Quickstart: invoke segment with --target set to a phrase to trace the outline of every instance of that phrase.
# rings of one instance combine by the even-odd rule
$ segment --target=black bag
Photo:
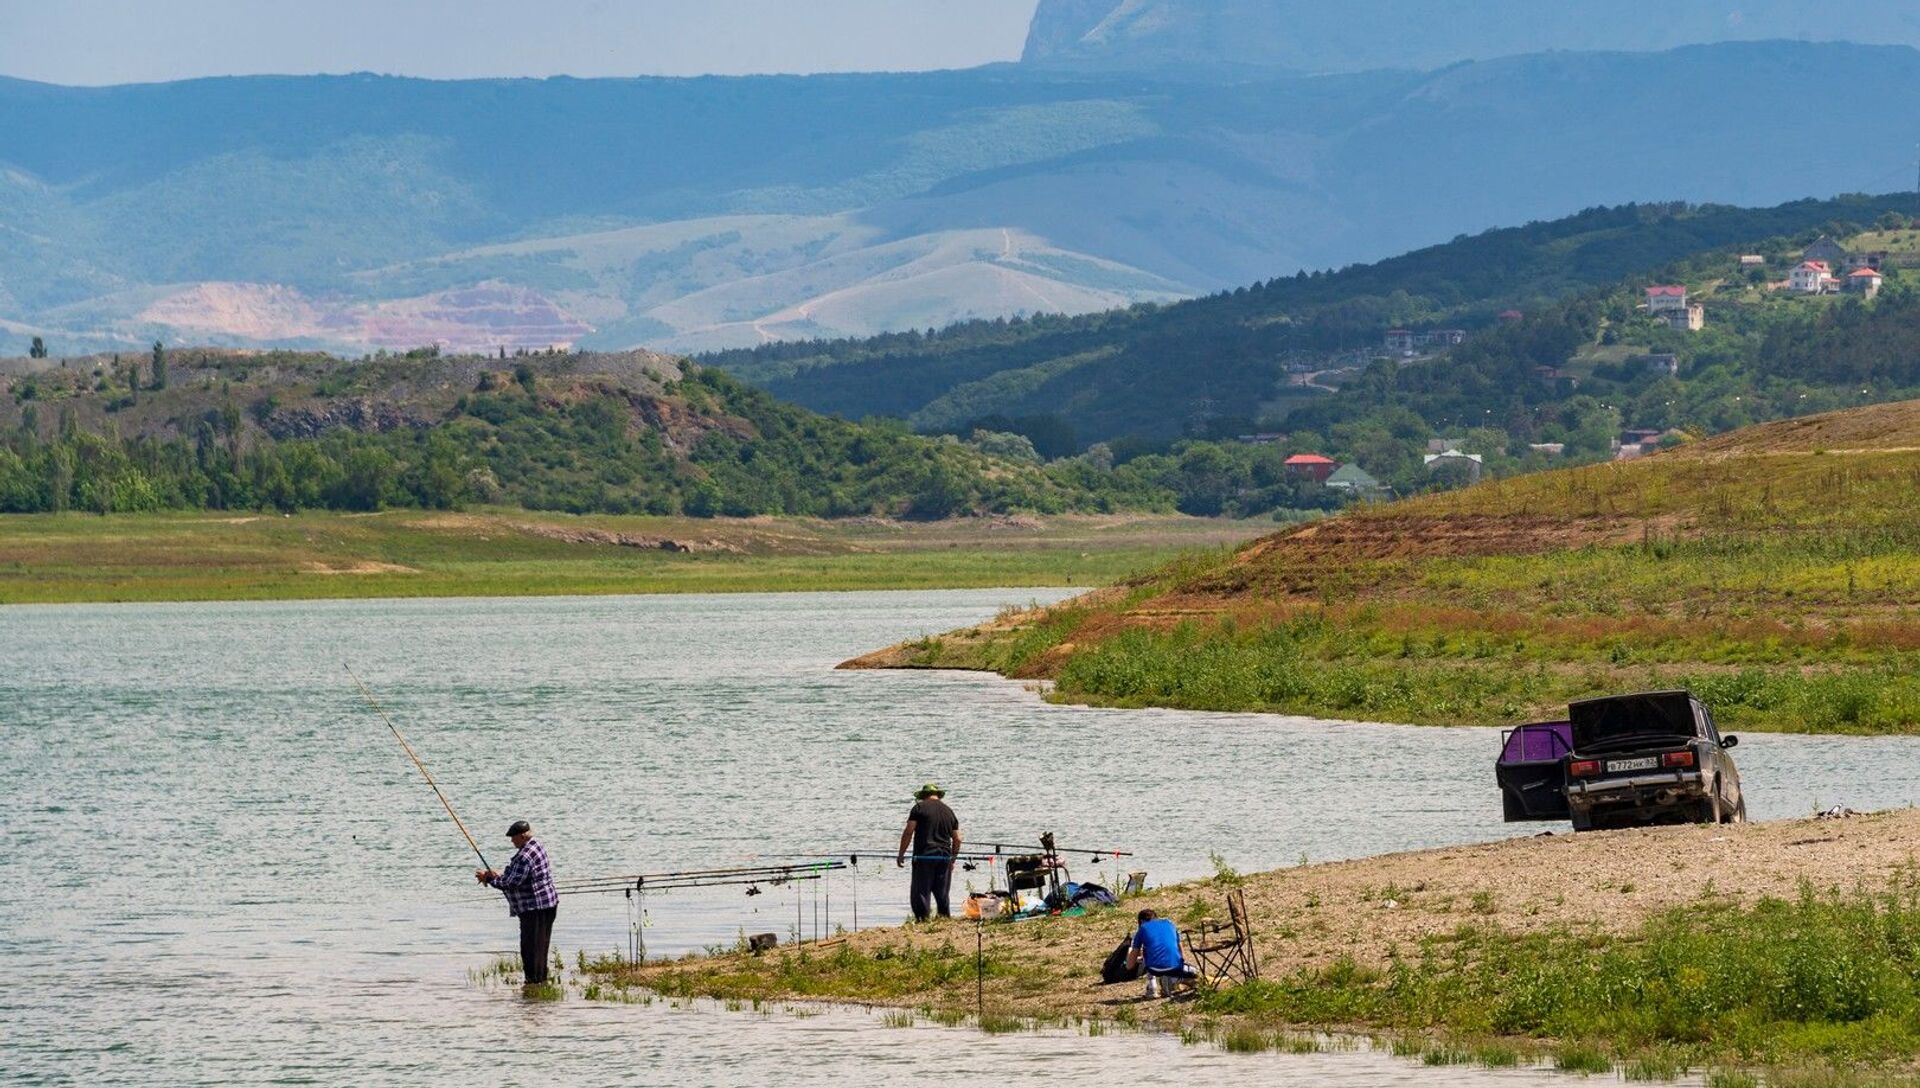
[[[1144,973],[1144,962],[1129,971],[1126,965],[1133,941],[1131,935],[1120,943],[1106,959],[1102,968],[1102,979],[1104,984],[1113,984],[1139,979]]]

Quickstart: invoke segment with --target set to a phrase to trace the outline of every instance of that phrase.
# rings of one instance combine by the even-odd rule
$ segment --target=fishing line
[[[412,747],[401,734],[381,705],[350,667],[343,663],[343,667],[356,684],[367,703],[375,709],[439,799],[446,811],[480,860],[483,869],[491,870],[492,866],[487,862],[476,841],[466,828],[422,760],[417,755]]]

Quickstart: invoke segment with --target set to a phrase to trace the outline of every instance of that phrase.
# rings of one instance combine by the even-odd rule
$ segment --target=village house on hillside
[[[1880,272],[1872,268],[1860,268],[1849,274],[1845,281],[1844,288],[1847,292],[1859,294],[1870,300],[1876,297],[1884,283],[1884,278]]]
[[[1418,332],[1406,329],[1392,329],[1385,334],[1384,346],[1389,353],[1398,356],[1412,356],[1423,352],[1443,350],[1463,343],[1467,336],[1466,330],[1457,329],[1443,329]]]
[[[1823,235],[1805,249],[1802,256],[1803,261],[1824,264],[1830,268],[1841,264],[1849,255],[1848,251],[1832,237]]]
[[[1876,296],[1885,280],[1881,270],[1888,265],[1890,255],[1884,251],[1851,252],[1830,237],[1823,236],[1804,250],[1802,263],[1790,273],[1787,288],[1794,293],[1810,295],[1834,294],[1843,291],[1862,294],[1869,298]]]
[[[1304,453],[1291,456],[1284,463],[1285,470],[1296,478],[1312,479],[1317,482],[1326,483],[1331,476],[1340,466],[1338,462],[1319,454]]]
[[[1678,331],[1699,331],[1705,327],[1704,307],[1698,303],[1690,301],[1688,288],[1683,285],[1657,285],[1646,289],[1647,307],[1650,316],[1663,321]]]
[[[1796,293],[1815,295],[1830,293],[1835,282],[1831,267],[1827,262],[1816,260],[1805,260],[1793,270],[1789,278],[1789,289]]]
[[[1462,474],[1469,483],[1477,483],[1481,478],[1484,471],[1484,458],[1478,454],[1469,454],[1456,450],[1435,454],[1428,454],[1423,457],[1426,470],[1430,473],[1450,470]]]
[[[1361,498],[1387,496],[1391,490],[1381,483],[1378,479],[1354,464],[1345,464],[1329,476],[1325,482],[1328,489],[1344,491]]]

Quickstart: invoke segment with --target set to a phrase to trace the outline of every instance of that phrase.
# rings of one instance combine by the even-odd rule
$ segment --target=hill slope
[[[84,510],[106,513],[174,509],[377,510],[389,506],[443,509],[474,503],[594,513],[944,517],[972,512],[1169,508],[1173,493],[1128,473],[1089,474],[1072,462],[1051,466],[993,455],[979,445],[923,439],[896,427],[847,423],[798,409],[720,374],[650,353],[547,355],[518,358],[416,356],[346,362],[312,353],[163,352],[158,359],[13,360],[0,372],[0,513]]]
[[[1788,260],[1794,237],[1803,243],[1840,220],[1865,225],[1890,212],[1913,210],[1913,197],[1901,196],[1798,202],[1767,209],[1654,205],[1592,210],[1566,218],[1495,231],[1333,273],[1283,278],[1176,305],[1063,319],[968,324],[927,337],[916,334],[855,341],[785,344],[707,356],[707,361],[801,404],[855,419],[872,413],[900,416],[925,429],[956,428],[982,416],[1061,417],[1084,443],[1138,435],[1161,441],[1186,434],[1310,427],[1326,440],[1326,424],[1404,397],[1325,397],[1302,374],[1368,363],[1388,328],[1453,325],[1479,333],[1510,307],[1544,314],[1569,297],[1622,289],[1653,275],[1678,275],[1678,265],[1719,254],[1727,267],[1710,274],[1727,278],[1736,248],[1770,245],[1776,266]],[[1520,430],[1532,408],[1566,398],[1533,386],[1531,367],[1564,365],[1574,345],[1544,345],[1515,373],[1490,376],[1488,395],[1475,400],[1459,362],[1399,376],[1403,387],[1424,382],[1471,404],[1444,404],[1424,413],[1433,429],[1494,423]],[[1661,427],[1706,422],[1676,418]]]
[[[1226,710],[1262,709],[1374,720],[1492,724],[1556,715],[1569,699],[1636,688],[1690,686],[1729,727],[1821,731],[1920,732],[1920,625],[1920,532],[1911,515],[1911,491],[1920,473],[1920,402],[1904,402],[1766,425],[1642,460],[1530,475],[1359,512],[1266,538],[1232,553],[1198,556],[1040,613],[887,651],[855,665],[973,667],[1055,679],[1059,699]]]
[[[853,335],[1013,313],[1082,310],[1194,294],[1282,274],[1373,259],[1492,225],[1629,200],[1716,200],[1752,204],[1907,183],[1910,134],[1894,103],[1920,97],[1920,54],[1910,49],[1772,42],[1727,44],[1652,54],[1537,54],[1423,72],[1198,81],[1183,74],[1073,73],[1017,65],[927,74],[713,79],[422,81],[369,76],[224,79],[146,86],[72,89],[0,79],[0,323],[48,336],[60,354],[169,341],[400,350],[431,341],[450,347],[737,347],[776,337]],[[1871,87],[1835,109],[1839,73],[1872,72]],[[1685,139],[1665,136],[1673,102],[1686,102]],[[276,297],[235,314],[225,298]],[[1832,170],[1771,169],[1774,163],[1833,163]],[[502,315],[489,295],[517,299]]]

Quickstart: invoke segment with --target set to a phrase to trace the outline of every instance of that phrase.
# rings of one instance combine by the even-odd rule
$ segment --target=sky
[[[0,0],[0,75],[74,85],[164,81],[210,75],[372,72],[428,77],[686,75],[937,69],[1018,59],[1035,0]]]

